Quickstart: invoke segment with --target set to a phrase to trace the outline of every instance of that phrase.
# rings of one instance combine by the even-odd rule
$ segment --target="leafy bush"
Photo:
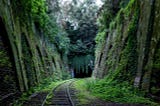
[[[95,80],[91,78],[87,80],[85,80],[86,90],[88,91],[92,90],[92,87],[96,84],[96,80]]]
[[[95,97],[105,100],[107,102],[125,103],[130,104],[142,104],[154,106],[158,106],[158,104],[153,102],[153,101],[148,98],[145,98],[145,93],[134,88],[126,81],[120,83],[120,82],[116,80],[112,80],[108,77],[105,78],[100,80],[91,78],[82,79],[78,80],[74,84],[75,88],[80,92],[77,95],[79,99],[83,101],[83,99],[87,97],[92,98],[97,98]]]

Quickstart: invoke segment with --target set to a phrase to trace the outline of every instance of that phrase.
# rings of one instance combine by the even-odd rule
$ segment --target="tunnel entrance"
[[[91,77],[92,73],[92,69],[89,67],[88,66],[88,70],[82,71],[83,70],[76,71],[78,70],[74,69],[74,78],[84,78]]]
[[[10,42],[8,36],[6,29],[1,17],[0,18],[0,79],[1,83],[0,88],[0,100],[1,100],[5,99],[6,95],[9,95],[15,93],[18,89],[17,90],[18,80],[15,78],[17,77],[16,72],[15,66],[13,53],[12,51]]]
[[[93,61],[94,61],[94,57],[91,55],[83,55],[79,56],[75,56],[71,59],[69,60],[71,60],[70,63],[70,69],[72,77],[77,78],[82,78],[91,77],[94,66]]]

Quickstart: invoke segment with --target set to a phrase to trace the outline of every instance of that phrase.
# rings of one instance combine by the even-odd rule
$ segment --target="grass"
[[[95,100],[97,98],[101,99],[107,102],[123,103],[126,104],[143,104],[151,106],[158,106],[160,105],[156,103],[149,99],[144,97],[144,92],[140,91],[136,89],[135,89],[126,82],[119,83],[116,81],[112,81],[105,78],[105,79],[100,80],[96,80],[92,78],[89,78],[85,79],[81,79],[77,81],[76,82],[74,85],[77,90],[79,91],[77,95],[77,96],[80,101],[80,103],[81,105],[89,103],[90,100]]]
[[[75,82],[74,83],[74,87],[78,92],[76,95],[76,96],[78,99],[80,103],[77,105],[82,105],[80,106],[88,104],[90,101],[90,100],[94,100],[95,98],[93,95],[92,96],[88,90],[88,88],[89,90],[92,85],[92,83],[95,83],[91,81],[90,78],[85,78],[87,79],[80,79]]]
[[[95,96],[109,102],[125,103],[138,104],[143,104],[153,106],[158,106],[158,104],[153,102],[153,101],[148,98],[145,98],[145,93],[134,88],[127,82],[119,82],[115,80],[115,81],[107,79],[107,78],[100,80],[95,83],[91,88],[90,90],[94,96]]]
[[[145,93],[136,89],[135,89],[126,82],[121,82],[110,80],[107,78],[102,79],[100,80],[96,80],[92,78],[86,78],[84,79],[80,79],[75,81],[73,85],[74,85],[74,88],[78,91],[76,94],[77,99],[78,97],[79,103],[78,105],[85,105],[90,103],[98,98],[106,101],[107,102],[119,103],[136,104],[143,104],[151,106],[158,106],[160,105],[154,102],[150,99],[149,98],[145,98],[144,95]],[[50,103],[51,98],[54,96],[52,92],[54,88],[55,87],[60,84],[69,80],[65,80],[63,81],[52,82],[47,85],[48,86],[43,87],[44,85],[31,90],[23,94],[20,99],[17,102],[16,101],[14,106],[22,106],[23,102],[27,100],[28,100],[30,95],[36,92],[48,92],[48,94],[46,100],[46,104]]]

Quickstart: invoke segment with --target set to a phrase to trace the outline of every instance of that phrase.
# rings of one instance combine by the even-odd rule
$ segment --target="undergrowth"
[[[87,87],[85,88],[88,89],[91,93],[91,94],[95,96],[108,102],[112,102],[125,103],[138,104],[142,104],[154,106],[158,106],[158,104],[153,102],[153,101],[148,98],[145,98],[145,93],[136,89],[131,86],[130,85],[128,82],[120,82],[116,80],[112,81],[114,80],[109,80],[108,78],[104,78],[104,79],[96,81],[96,83],[93,83],[93,81],[89,81],[92,83],[90,84],[86,84]],[[94,79],[89,79],[92,80]]]
[[[139,91],[139,90],[134,88],[127,82],[121,82],[114,80],[110,80],[110,79],[106,77],[106,78],[100,80],[96,80],[92,78],[83,79],[76,81],[75,85],[74,83],[76,89],[79,91],[77,95],[78,99],[80,100],[80,104],[86,104],[90,101],[87,100],[95,100],[97,98],[101,99],[109,103],[111,102],[127,104],[143,104],[151,106],[156,106],[160,105],[154,102],[150,99],[149,98],[145,98],[145,93],[143,91]],[[88,99],[89,98],[91,99]]]
[[[94,84],[94,80],[90,80],[90,78],[85,78],[87,79],[81,79],[77,80],[74,84],[74,88],[79,92],[77,94],[76,92],[76,97],[77,97],[79,101],[78,106],[81,106],[89,104],[89,102],[95,99],[96,98],[92,95],[91,95],[89,91],[90,87],[92,87],[92,84]]]

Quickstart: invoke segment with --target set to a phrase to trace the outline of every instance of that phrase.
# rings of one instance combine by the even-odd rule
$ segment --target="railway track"
[[[23,106],[75,106],[75,105],[72,99],[72,96],[74,96],[74,92],[71,88],[70,86],[71,86],[74,81],[75,80],[71,80],[67,81],[56,86],[51,93],[52,93],[53,97],[49,99],[49,102],[48,99],[46,103],[46,99],[47,97],[50,93],[45,92],[34,94],[30,97],[31,99],[25,102],[24,102]]]
[[[75,106],[73,100],[72,101],[71,91],[70,87],[74,81],[72,80],[70,81],[68,81],[63,83],[59,85],[55,88],[54,87],[53,94],[54,95],[53,98],[50,99],[49,103],[48,103],[43,106]]]

